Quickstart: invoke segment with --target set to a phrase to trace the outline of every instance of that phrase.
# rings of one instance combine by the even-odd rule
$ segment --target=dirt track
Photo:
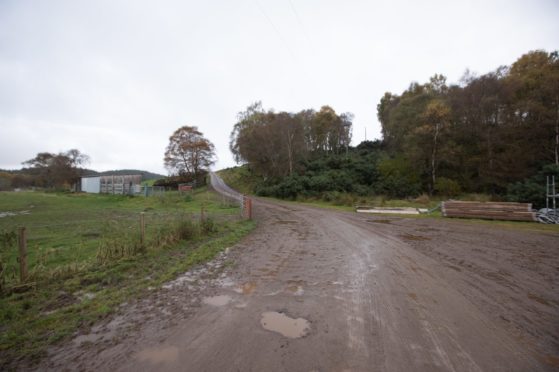
[[[258,201],[254,208],[258,226],[254,233],[212,263],[187,274],[162,288],[153,290],[143,301],[123,306],[121,314],[68,344],[54,350],[39,369],[69,369],[145,371],[434,371],[522,371],[555,370],[559,367],[559,234],[519,231],[462,221],[384,217],[320,210],[307,207]],[[285,323],[268,315],[287,316],[294,319]]]

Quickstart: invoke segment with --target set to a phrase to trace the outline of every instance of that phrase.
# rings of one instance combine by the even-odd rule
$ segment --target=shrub
[[[367,196],[371,194],[371,189],[364,185],[360,184],[356,184],[351,188],[353,188],[353,192],[359,196]]]
[[[218,229],[217,228],[215,221],[210,217],[206,217],[200,221],[200,227],[203,234],[209,234],[214,232]]]
[[[451,179],[443,177],[439,177],[436,181],[434,187],[436,193],[443,196],[454,197],[461,193],[461,188],[459,184],[455,181]]]
[[[308,189],[317,192],[321,192],[334,189],[333,188],[333,182],[331,178],[326,175],[322,174],[320,175],[319,175],[308,178]]]
[[[190,240],[194,238],[197,234],[197,227],[191,219],[187,217],[182,217],[177,224],[176,228],[176,232],[178,240]]]
[[[355,199],[351,194],[347,193],[340,193],[336,200],[334,201],[334,205],[343,206],[353,206],[355,203]]]
[[[323,194],[322,199],[327,202],[332,202],[336,201],[340,197],[340,193],[337,191],[328,191]]]
[[[417,172],[406,158],[400,156],[393,158],[385,158],[379,161],[378,168],[380,175],[380,179],[376,186],[378,193],[387,195],[393,197],[399,198],[419,195],[421,188],[420,178]]]
[[[538,174],[523,181],[508,185],[506,200],[514,202],[526,202],[533,203],[534,208],[541,208],[545,207],[546,193],[546,180],[547,176],[555,176],[556,184],[559,183],[559,167],[553,165],[549,165],[542,168],[542,169]]]
[[[427,194],[423,193],[413,201],[419,204],[428,205],[430,201],[430,197]]]

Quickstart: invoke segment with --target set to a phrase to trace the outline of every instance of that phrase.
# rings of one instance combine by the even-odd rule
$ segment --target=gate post
[[[243,216],[247,219],[252,219],[252,202],[251,198],[244,195],[243,196]]]

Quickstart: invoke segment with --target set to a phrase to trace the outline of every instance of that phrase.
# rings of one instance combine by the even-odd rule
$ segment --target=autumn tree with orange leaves
[[[207,139],[203,135],[196,126],[183,126],[175,131],[169,138],[169,143],[166,149],[164,160],[164,164],[171,174],[184,176],[189,175],[196,179],[206,169],[211,165],[215,163],[215,154],[214,145]]]

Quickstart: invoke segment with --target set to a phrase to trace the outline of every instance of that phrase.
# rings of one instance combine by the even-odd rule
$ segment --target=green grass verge
[[[489,227],[537,232],[559,233],[559,225],[551,225],[535,222],[513,221],[488,220],[480,219],[450,218],[444,218],[439,210],[428,214],[411,215],[403,214],[371,214],[371,215],[397,218],[428,219],[444,219],[450,222],[475,224]],[[328,209],[351,212],[355,211],[355,207],[344,205],[337,205],[331,202],[327,202],[320,200],[313,200],[289,201],[272,198],[262,198],[262,199],[291,204],[296,204]],[[384,207],[401,207],[424,208],[431,208],[437,205],[438,201],[435,205],[431,202],[427,205],[412,201],[402,200],[389,200],[381,205]],[[382,206],[378,204],[370,204],[374,206]]]
[[[30,290],[21,292],[6,289],[0,296],[0,369],[11,367],[20,359],[35,360],[44,355],[48,346],[71,336],[79,329],[86,328],[116,310],[121,303],[145,295],[147,286],[157,287],[193,266],[211,259],[222,250],[234,244],[254,228],[254,222],[237,219],[238,209],[223,204],[217,195],[201,189],[189,198],[171,193],[162,198],[156,198],[30,193],[0,193],[0,212],[30,210],[30,214],[21,214],[0,218],[0,231],[5,231],[19,225],[29,226],[30,238],[29,247],[31,268],[41,266],[43,275],[39,276]],[[134,255],[125,255],[100,262],[97,256],[101,243],[109,244],[124,239],[113,234],[120,232],[130,241],[137,241],[136,229],[133,234],[125,230],[127,226],[137,229],[138,214],[143,211],[146,215],[147,230],[146,240],[151,243]],[[200,226],[183,216],[199,215],[202,206],[212,222]],[[5,266],[16,254],[13,248],[0,247]],[[173,239],[161,243],[177,227],[182,235],[171,235]],[[37,250],[56,250],[45,259]],[[101,228],[108,220],[117,219],[110,229]],[[176,218],[183,222],[173,225]],[[54,228],[63,223],[66,228]],[[194,234],[188,229],[197,229]]]
[[[440,196],[432,197],[425,195],[411,199],[390,199],[382,195],[372,196],[359,196],[347,193],[335,192],[326,192],[320,197],[306,197],[300,196],[295,200],[286,200],[268,197],[262,199],[287,203],[292,203],[343,211],[354,211],[356,206],[393,207],[406,207],[431,209],[449,198]],[[253,194],[257,184],[262,180],[249,171],[247,165],[220,170],[218,173],[228,185],[246,194]],[[496,221],[476,219],[445,219],[451,221],[484,225],[509,229],[518,229],[527,231],[548,232],[559,232],[559,225],[549,225],[533,222],[505,221]],[[464,194],[453,198],[457,200],[477,201],[482,202],[494,201],[490,195],[482,194]],[[443,218],[440,211],[436,211],[430,214],[408,215],[387,214],[382,216],[388,216],[406,218]]]
[[[262,180],[261,177],[255,175],[249,171],[248,166],[245,165],[243,166],[228,168],[224,169],[217,172],[226,184],[235,190],[243,194],[253,194],[256,187]]]

